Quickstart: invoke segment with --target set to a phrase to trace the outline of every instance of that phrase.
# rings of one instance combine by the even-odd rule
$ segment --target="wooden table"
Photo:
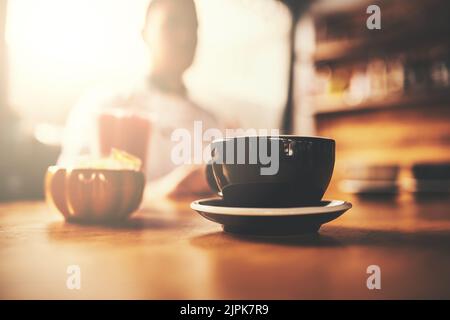
[[[88,226],[68,224],[42,202],[0,203],[0,298],[65,299],[95,298],[130,299],[265,299],[345,298],[450,298],[450,203],[448,199],[418,200],[406,195],[394,200],[378,199],[372,201],[352,199],[354,207],[340,218],[322,227],[318,235],[277,238],[265,238],[234,236],[221,231],[221,227],[204,219],[189,209],[188,203],[175,204],[163,200],[138,212],[127,225],[122,227]],[[69,290],[66,286],[68,265],[78,265],[81,269],[81,290]],[[366,269],[370,265],[378,265],[381,269],[381,290],[368,290]]]

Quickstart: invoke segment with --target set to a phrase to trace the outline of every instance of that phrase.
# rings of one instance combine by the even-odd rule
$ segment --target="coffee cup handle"
[[[214,174],[212,165],[212,161],[208,161],[208,162],[206,165],[206,174],[207,182],[209,186],[214,192],[219,193],[220,191],[220,190],[216,182],[216,180]]]

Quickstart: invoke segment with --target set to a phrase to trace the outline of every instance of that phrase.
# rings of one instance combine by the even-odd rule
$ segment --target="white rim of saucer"
[[[347,201],[339,200],[322,200],[330,202],[324,206],[295,207],[285,208],[270,208],[238,207],[214,206],[201,204],[201,202],[207,201],[218,200],[218,198],[207,198],[193,201],[190,206],[193,210],[210,213],[230,215],[240,215],[263,216],[298,215],[307,215],[314,214],[331,213],[350,209],[353,205]]]

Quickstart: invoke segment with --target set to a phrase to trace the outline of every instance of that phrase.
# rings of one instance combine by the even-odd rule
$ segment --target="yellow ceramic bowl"
[[[48,168],[45,180],[45,189],[47,202],[55,206],[67,221],[91,222],[108,221],[119,221],[128,218],[132,213],[138,209],[141,203],[145,184],[145,176],[141,171],[127,170],[95,169],[67,169],[56,166],[52,166]]]

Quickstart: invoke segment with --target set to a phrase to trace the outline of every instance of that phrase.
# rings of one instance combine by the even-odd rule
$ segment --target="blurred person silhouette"
[[[149,135],[144,168],[149,184],[147,190],[149,194],[174,198],[183,198],[210,192],[206,180],[204,166],[199,164],[175,164],[171,159],[171,153],[177,142],[172,141],[171,136],[175,129],[186,128],[193,138],[194,121],[202,121],[203,130],[210,128],[220,128],[218,121],[209,113],[193,103],[190,99],[182,76],[192,63],[196,52],[198,23],[195,5],[192,0],[152,0],[147,9],[142,36],[150,51],[151,69],[148,75],[141,85],[126,94],[114,95],[95,94],[83,97],[70,113],[66,126],[63,147],[58,163],[67,166],[74,165],[80,156],[94,154],[95,144],[98,138],[96,128],[98,113],[114,109],[132,110],[153,116]],[[118,134],[122,136],[127,134],[126,130],[122,130]],[[112,136],[117,138],[117,133]]]

